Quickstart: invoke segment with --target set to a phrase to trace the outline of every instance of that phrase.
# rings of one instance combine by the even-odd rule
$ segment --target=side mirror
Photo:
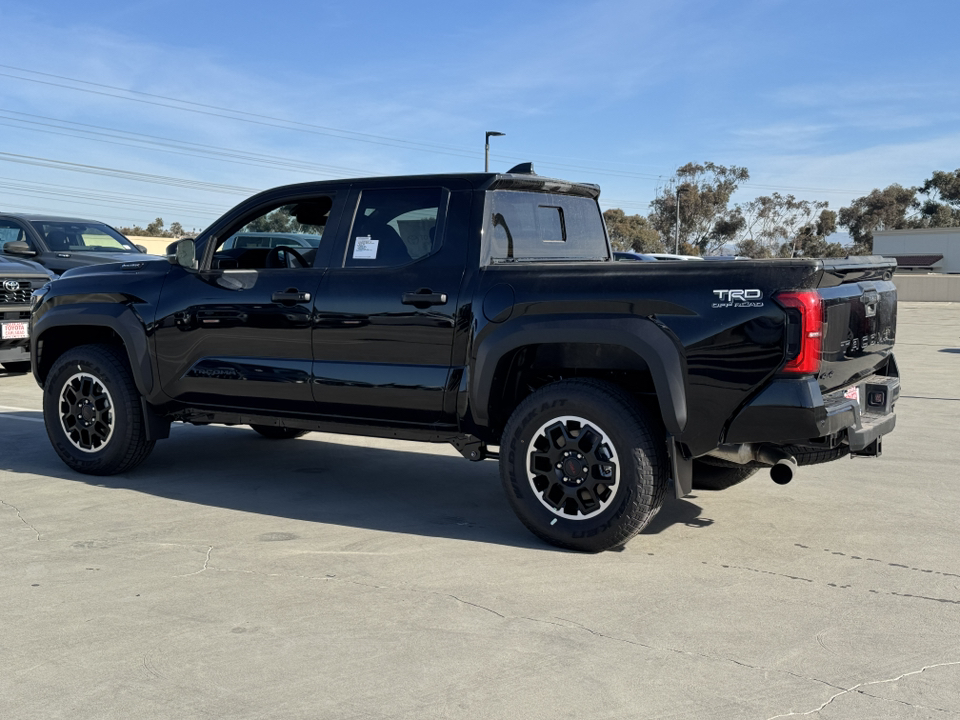
[[[3,251],[7,254],[25,257],[32,257],[37,255],[37,252],[31,249],[27,242],[22,241],[11,241],[3,244]]]
[[[178,265],[188,270],[196,270],[198,266],[196,256],[196,248],[195,241],[191,238],[185,238],[172,244],[167,247],[167,258],[170,263]]]
[[[141,252],[145,254],[148,254],[148,250],[144,245],[138,244],[134,246]]]

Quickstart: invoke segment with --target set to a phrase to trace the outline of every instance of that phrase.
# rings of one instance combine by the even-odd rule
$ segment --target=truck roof
[[[0,216],[12,217],[27,221],[36,222],[65,222],[84,223],[107,224],[102,221],[68,216],[60,216],[44,214],[21,213],[13,212],[0,212]]]
[[[600,194],[600,187],[595,184],[576,182],[541,176],[531,173],[447,173],[439,174],[359,177],[301,183],[274,188],[267,192],[301,186],[304,190],[321,190],[325,187],[353,183],[369,185],[398,185],[448,183],[452,180],[469,183],[474,188],[480,190],[505,190],[539,192],[571,195],[596,199]]]

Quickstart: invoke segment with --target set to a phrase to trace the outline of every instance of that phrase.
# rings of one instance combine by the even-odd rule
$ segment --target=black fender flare
[[[31,335],[31,355],[37,359],[35,367],[39,367],[38,345],[46,333],[56,328],[65,327],[91,326],[109,328],[119,336],[127,354],[135,384],[142,397],[150,399],[153,395],[156,385],[153,363],[151,358],[146,329],[142,320],[128,304],[80,302],[68,304],[64,303],[65,297],[57,297],[58,304],[35,317]]]
[[[489,420],[489,409],[495,372],[500,359],[510,352],[524,346],[562,342],[622,346],[635,354],[647,364],[652,377],[665,427],[671,436],[680,437],[687,422],[686,384],[687,370],[685,357],[679,342],[665,327],[651,319],[640,317],[607,317],[575,315],[552,315],[536,317],[521,317],[503,324],[481,339],[475,349],[470,384],[473,418],[484,426]]]

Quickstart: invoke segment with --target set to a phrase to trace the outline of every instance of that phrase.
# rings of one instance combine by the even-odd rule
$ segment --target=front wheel
[[[661,507],[667,482],[665,448],[662,429],[633,399],[613,384],[592,380],[566,380],[547,385],[526,398],[512,414],[504,430],[500,450],[500,476],[510,504],[524,525],[540,538],[556,546],[587,552],[598,552],[622,546],[648,524]]]
[[[153,449],[155,443],[146,439],[140,399],[124,353],[114,346],[97,344],[80,346],[67,351],[54,364],[45,382],[43,404],[45,424],[48,436],[56,452],[69,467],[81,473],[96,475],[110,475],[128,471],[141,463]]]

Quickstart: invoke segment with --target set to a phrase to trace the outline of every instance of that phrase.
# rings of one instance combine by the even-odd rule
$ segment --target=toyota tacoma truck
[[[42,287],[54,277],[52,273],[32,261],[0,256],[0,364],[7,372],[24,373],[30,372],[31,366],[29,356],[29,327],[31,295],[34,289]]]
[[[127,262],[72,269],[33,295],[31,340],[33,372],[44,392],[44,418],[52,446],[67,465],[83,474],[106,475],[132,470],[170,430],[171,423],[247,425],[265,438],[291,440],[311,430],[451,444],[469,460],[498,459],[504,491],[521,521],[542,540],[566,548],[595,552],[623,545],[655,516],[669,487],[680,498],[696,487],[723,489],[766,467],[776,482],[789,482],[799,466],[854,455],[879,456],[882,437],[894,428],[900,376],[892,352],[896,328],[895,262],[880,257],[707,262],[615,262],[593,185],[540,177],[529,164],[501,173],[389,177],[296,184],[265,191],[243,202],[198,236],[170,245],[167,259],[132,258]],[[306,235],[317,242],[256,247],[230,240],[238,234],[268,232]]]

